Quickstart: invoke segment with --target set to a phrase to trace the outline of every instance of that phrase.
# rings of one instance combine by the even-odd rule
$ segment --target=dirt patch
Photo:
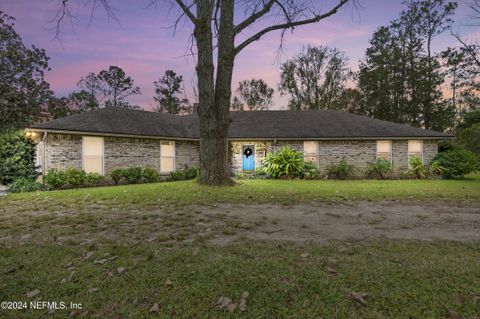
[[[476,241],[480,240],[480,202],[470,202],[382,201],[378,202],[360,201],[342,201],[291,205],[265,204],[233,204],[195,205],[183,207],[167,206],[113,206],[102,203],[75,206],[69,208],[53,206],[39,209],[35,207],[6,207],[0,214],[0,246],[12,247],[18,245],[39,244],[51,242],[90,245],[126,244],[133,245],[141,242],[158,243],[175,243],[201,241],[218,244],[224,244],[240,239],[305,242],[323,242],[331,240],[354,241],[383,238],[402,239]]]
[[[265,223],[249,229],[238,227],[238,232],[233,236],[228,237],[214,238],[212,242],[225,243],[240,237],[256,240],[303,241],[323,242],[331,240],[353,241],[382,238],[399,239],[476,241],[480,239],[480,205],[475,203],[419,202],[393,201],[372,202],[362,201],[354,202],[338,203],[307,204],[286,206],[280,205],[237,205],[223,204],[209,208],[210,212],[219,211],[228,211],[233,216],[240,220],[240,224],[248,223],[253,220],[264,219]]]

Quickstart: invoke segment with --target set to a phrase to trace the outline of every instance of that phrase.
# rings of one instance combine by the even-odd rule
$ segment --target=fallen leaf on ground
[[[126,269],[125,267],[118,267],[117,270],[118,274],[122,274]]]
[[[89,258],[93,256],[94,252],[90,251],[89,253],[88,251],[83,259],[84,260],[88,260]]]
[[[150,313],[157,313],[159,310],[159,305],[160,304],[156,303],[154,304],[153,304],[151,308],[149,310]]]
[[[306,253],[302,253],[301,256],[303,258],[307,258],[311,255],[307,253]]]
[[[196,247],[192,254],[194,256],[198,255],[199,251],[199,250],[198,246],[197,249]]]
[[[369,295],[368,294],[363,292],[355,292],[351,291],[350,294],[351,299],[361,304],[362,305],[366,305],[367,301],[366,303],[365,297]]]
[[[33,298],[34,297],[40,293],[40,290],[36,289],[34,290],[33,290],[27,293],[27,297],[29,298]]]
[[[92,293],[96,292],[100,289],[95,287],[94,288],[90,288],[89,291],[91,293]]]
[[[173,286],[173,282],[171,280],[167,279],[165,283],[165,285],[169,286]]]
[[[107,259],[102,259],[98,260],[94,260],[94,264],[105,264],[107,261]]]
[[[338,274],[337,270],[333,268],[327,267],[326,270],[327,272],[332,274],[336,275]]]
[[[68,279],[68,281],[71,281],[75,273],[75,271],[72,271],[69,276]]]
[[[243,312],[247,310],[247,299],[249,295],[248,291],[244,291],[246,292],[243,292],[241,297],[239,306],[239,310]]]
[[[455,303],[459,305],[463,305],[465,301],[464,297],[460,294],[459,293],[455,293],[453,296],[453,299]]]
[[[233,313],[235,310],[237,306],[235,303],[229,303],[231,304],[227,305],[226,309],[230,312]]]
[[[456,311],[450,310],[448,312],[448,318],[451,319],[460,319],[460,316]]]
[[[228,306],[232,301],[231,299],[227,297],[222,296],[218,299],[217,304],[217,306],[221,309],[222,309]]]

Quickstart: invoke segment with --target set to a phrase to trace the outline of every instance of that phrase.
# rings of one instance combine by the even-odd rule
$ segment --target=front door
[[[243,155],[242,167],[243,171],[254,171],[255,169],[255,153],[254,146],[252,145],[243,145],[242,148],[242,157]]]

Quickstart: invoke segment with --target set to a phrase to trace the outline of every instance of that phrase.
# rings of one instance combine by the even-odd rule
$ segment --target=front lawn
[[[202,187],[192,181],[94,188],[10,195],[0,199],[0,301],[51,301],[81,304],[80,310],[0,310],[0,318],[150,318],[472,318],[480,316],[480,242],[464,240],[478,237],[475,228],[479,221],[480,179],[475,176],[463,181],[430,180],[426,181],[314,181],[242,180],[238,186],[223,188]],[[427,241],[409,240],[404,238],[424,238],[419,229],[431,231],[435,238],[441,234],[438,230],[452,229],[452,235],[470,234],[456,241],[432,240]],[[319,237],[328,239],[328,231],[338,233],[341,227],[351,230],[341,240],[315,241]],[[281,232],[297,228],[296,238],[280,237]],[[379,233],[402,239],[375,237]],[[222,296],[225,308],[216,304]]]
[[[227,246],[142,244],[131,246],[116,246],[104,247],[73,245],[24,246],[1,250],[0,259],[0,299],[21,301],[46,300],[82,303],[82,311],[58,310],[53,313],[54,318],[76,317],[83,318],[144,318],[148,317],[171,318],[402,318],[444,318],[453,311],[463,318],[472,318],[480,314],[480,244],[436,242],[381,241],[355,244],[301,245],[241,242]],[[13,311],[0,310],[1,318],[37,318],[46,316],[47,310]],[[216,304],[221,296],[231,298],[237,306],[232,315],[228,310],[219,308]],[[247,291],[250,295],[246,299],[246,311],[240,311],[239,304],[242,293]],[[35,297],[27,298],[27,293],[39,290]],[[354,298],[364,292],[363,300]],[[149,312],[156,303],[159,309]]]
[[[472,175],[464,180],[349,180],[345,181],[325,180],[245,180],[238,181],[239,185],[232,187],[220,188],[201,186],[194,181],[188,181],[105,187],[35,193],[11,194],[5,199],[0,199],[0,206],[12,204],[19,201],[23,204],[27,202],[33,206],[58,204],[75,206],[85,200],[91,201],[112,202],[119,204],[136,204],[146,206],[156,205],[160,203],[174,204],[179,206],[193,204],[205,204],[222,202],[233,203],[283,203],[287,204],[308,201],[341,200],[345,199],[352,200],[413,199],[480,200],[480,175]]]

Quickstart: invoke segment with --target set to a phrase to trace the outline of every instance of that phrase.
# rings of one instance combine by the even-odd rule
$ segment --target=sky
[[[15,28],[26,44],[45,49],[50,61],[51,71],[47,72],[46,78],[57,96],[63,96],[78,89],[76,83],[91,71],[97,73],[111,65],[116,65],[124,69],[127,75],[132,77],[141,90],[141,95],[129,97],[129,101],[148,110],[153,107],[154,81],[158,80],[166,70],[171,69],[183,76],[188,97],[194,99],[193,88],[195,84],[195,62],[189,51],[191,27],[187,22],[181,24],[174,33],[172,26],[178,15],[178,8],[168,0],[159,0],[157,6],[151,6],[149,0],[112,0],[116,19],[109,19],[101,7],[95,9],[93,19],[90,18],[90,6],[83,5],[93,0],[72,0],[75,18],[72,24],[68,21],[62,24],[60,41],[55,38],[55,24],[51,22],[55,16],[58,0],[0,0],[0,10],[16,18]],[[357,8],[347,7],[335,15],[316,24],[296,28],[293,33],[288,31],[285,38],[283,54],[278,54],[280,32],[273,32],[243,50],[236,58],[232,85],[235,90],[239,81],[255,78],[262,78],[277,91],[280,74],[280,64],[300,53],[305,45],[325,45],[343,50],[349,58],[351,68],[355,70],[367,47],[372,34],[379,26],[386,25],[398,16],[402,8],[401,0],[360,0]],[[453,30],[459,31],[470,39],[480,39],[480,29],[467,26],[471,12],[466,4],[467,0],[459,0]],[[433,47],[437,52],[449,46],[457,46],[456,40],[447,32],[434,39]],[[288,98],[275,92],[273,109],[280,109],[286,106]],[[318,9],[325,10],[335,2],[334,0],[312,0]],[[251,28],[246,30],[246,35],[254,33],[257,29]]]

